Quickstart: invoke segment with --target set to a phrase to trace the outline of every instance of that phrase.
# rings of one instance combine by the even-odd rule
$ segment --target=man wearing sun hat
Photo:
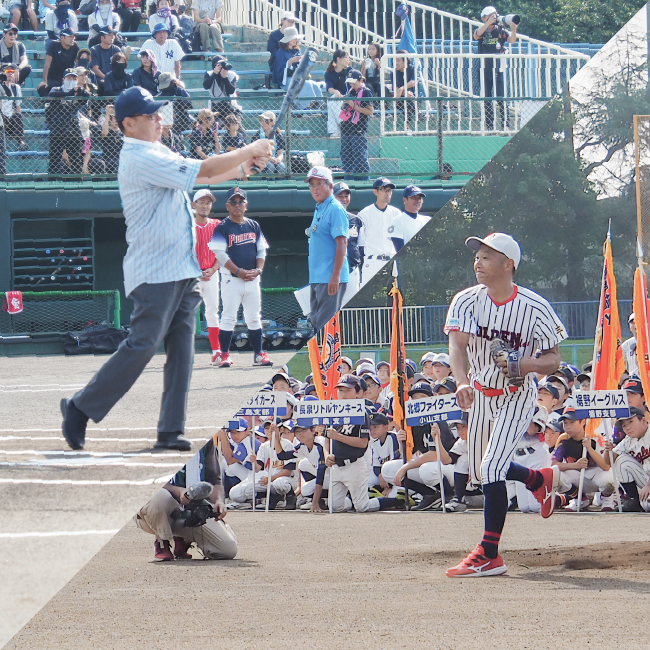
[[[349,228],[349,219],[343,205],[333,197],[333,178],[330,168],[317,166],[311,169],[305,180],[309,185],[312,196],[317,203],[312,222],[307,232],[309,239],[309,253],[308,257],[310,293],[310,318],[316,331],[322,327],[340,310],[349,278],[349,267],[347,257],[347,243]]]

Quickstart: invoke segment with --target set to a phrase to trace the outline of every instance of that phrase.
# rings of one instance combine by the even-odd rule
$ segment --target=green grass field
[[[593,340],[566,340],[560,347],[563,360],[580,367],[591,359],[593,354]],[[302,381],[311,371],[307,349],[303,348],[295,354],[289,363],[290,374]],[[389,359],[389,346],[373,349],[367,348],[349,348],[343,350],[343,355],[349,357],[354,361],[367,356],[374,357],[376,361]],[[435,345],[430,347],[414,346],[407,346],[407,355],[417,363],[425,351],[447,352],[447,347],[440,345]]]

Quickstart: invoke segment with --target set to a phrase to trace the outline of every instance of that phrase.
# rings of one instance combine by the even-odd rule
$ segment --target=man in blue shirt
[[[128,248],[124,260],[125,294],[134,301],[128,337],[85,387],[70,399],[61,399],[63,435],[72,449],[83,449],[88,419],[100,422],[133,385],[163,342],[167,357],[164,369],[164,384],[156,447],[160,449],[190,450],[192,444],[184,435],[187,400],[194,358],[194,336],[197,310],[202,298],[197,283],[202,273],[196,256],[193,212],[187,194],[195,184],[214,184],[249,174],[251,164],[266,166],[273,145],[267,140],[261,140],[235,151],[201,160],[185,159],[158,142],[163,128],[160,111],[168,102],[155,101],[149,92],[139,87],[132,87],[122,92],[115,102],[114,113],[118,125],[125,137],[119,160],[118,181],[125,219]]]
[[[333,178],[330,168],[317,166],[311,169],[305,180],[309,183],[311,194],[317,204],[312,222],[308,232],[309,245],[310,318],[315,330],[320,330],[341,308],[349,277],[349,269],[347,257],[347,244],[349,225],[347,213],[343,207],[333,196]]]

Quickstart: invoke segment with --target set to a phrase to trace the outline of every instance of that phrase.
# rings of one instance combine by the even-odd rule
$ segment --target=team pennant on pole
[[[317,393],[319,400],[328,400],[336,398],[335,387],[339,377],[338,367],[341,354],[341,344],[339,315],[338,313],[326,324],[323,334],[322,350],[320,352],[315,336],[308,343],[309,357]]]
[[[642,266],[643,252],[639,242],[638,247],[640,253],[638,258],[639,262],[638,267],[635,272],[633,299],[633,306],[635,317],[635,323],[637,330],[637,344],[636,351],[639,370],[639,374],[645,395],[650,395],[650,374],[650,366],[648,354],[650,347],[650,338],[648,328],[648,313],[650,309],[647,296],[647,281],[645,273]]]

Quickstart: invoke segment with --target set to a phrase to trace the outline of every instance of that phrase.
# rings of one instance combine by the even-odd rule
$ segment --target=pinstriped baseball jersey
[[[485,387],[502,389],[507,385],[507,379],[492,360],[490,354],[490,340],[500,337],[523,357],[533,357],[537,351],[550,349],[568,337],[562,322],[546,300],[532,291],[515,285],[513,294],[506,302],[499,304],[490,299],[486,285],[477,285],[456,294],[450,305],[444,330],[447,334],[452,331],[461,331],[470,334],[468,353],[472,378]],[[526,377],[526,387],[532,380],[530,375]]]
[[[210,268],[215,264],[215,254],[208,246],[213,234],[214,230],[221,222],[221,220],[208,218],[207,223],[202,225],[197,223],[195,224],[196,232],[196,251],[199,264],[202,270]]]

